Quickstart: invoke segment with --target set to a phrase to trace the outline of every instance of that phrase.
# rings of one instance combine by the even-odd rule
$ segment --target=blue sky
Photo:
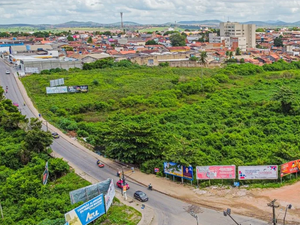
[[[204,20],[217,19],[223,21],[227,20],[240,22],[254,20],[280,20],[288,22],[293,22],[300,21],[300,0],[43,0],[0,0],[0,24],[21,23],[28,23],[35,24],[50,23],[54,24],[61,23],[73,20],[80,21],[90,21],[102,23],[110,23],[119,22],[120,12],[124,12],[124,21],[129,21],[141,23],[162,23],[189,20]]]

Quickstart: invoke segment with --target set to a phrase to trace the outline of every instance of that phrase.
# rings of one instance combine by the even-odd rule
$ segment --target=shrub
[[[227,75],[223,74],[217,74],[212,77],[220,83],[227,83],[229,81],[229,77]]]

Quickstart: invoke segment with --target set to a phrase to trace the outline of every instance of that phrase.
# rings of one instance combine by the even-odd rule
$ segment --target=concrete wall
[[[52,69],[59,68],[69,70],[67,69],[74,68],[78,68],[82,69],[82,65],[81,61],[54,61],[47,60],[43,61],[25,61],[24,63],[21,67],[24,71],[26,67],[33,68],[38,68],[39,71]]]

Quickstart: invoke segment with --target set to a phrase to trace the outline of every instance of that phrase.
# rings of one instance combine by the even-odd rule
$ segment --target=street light
[[[287,212],[287,209],[291,209],[293,207],[291,206],[293,205],[289,204],[286,206],[285,213],[283,220],[283,225],[285,225],[285,220]]]
[[[231,209],[229,208],[228,207],[226,211],[223,211],[223,214],[225,217],[228,216],[238,225],[242,225],[241,224],[237,223],[238,222],[234,220],[230,214],[231,214]]]

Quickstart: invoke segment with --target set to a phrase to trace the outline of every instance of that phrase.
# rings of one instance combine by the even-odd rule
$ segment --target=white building
[[[254,24],[242,24],[235,22],[221,22],[220,25],[220,36],[231,37],[245,37],[246,43],[246,48],[255,48],[256,44],[256,25]],[[241,48],[239,44],[239,48],[241,49],[245,47],[243,46],[241,46]]]
[[[230,46],[230,37],[227,37],[217,36],[217,33],[209,33],[209,43],[220,43],[224,42],[225,43],[225,47],[229,48]]]

